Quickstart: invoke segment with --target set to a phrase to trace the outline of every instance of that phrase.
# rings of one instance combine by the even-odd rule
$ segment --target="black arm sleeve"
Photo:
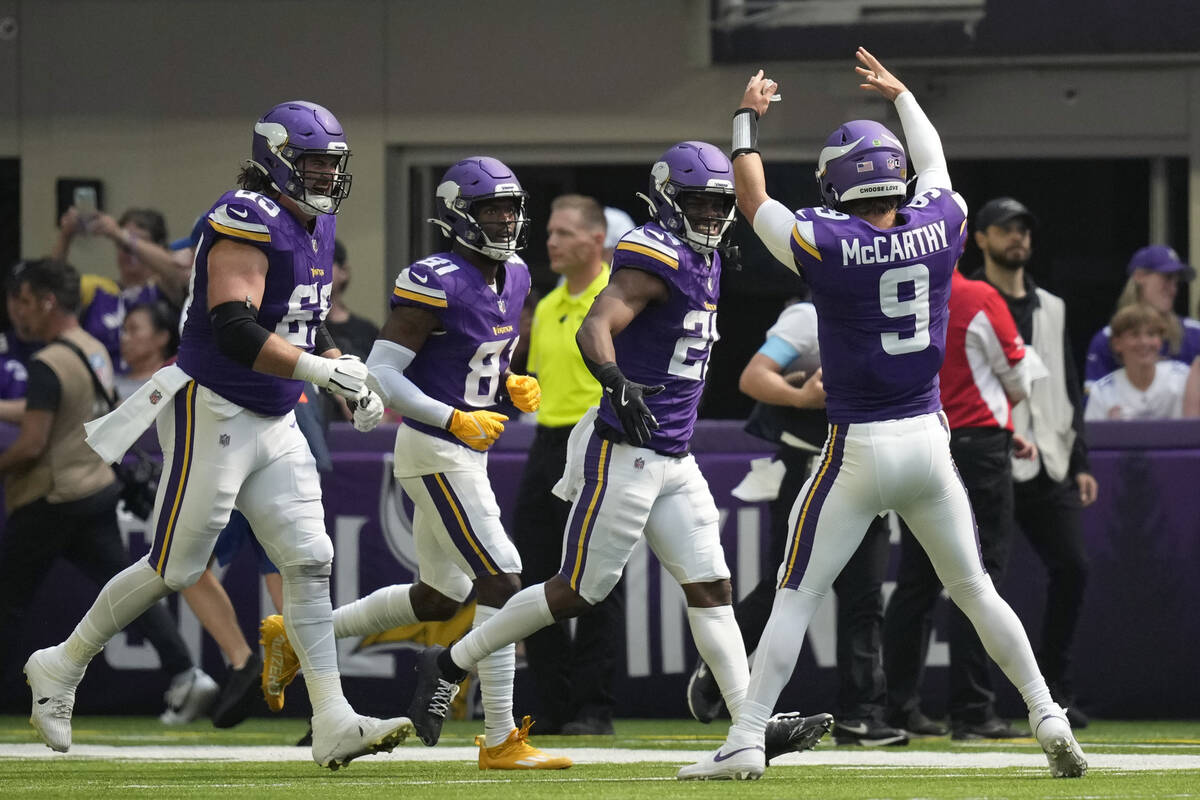
[[[319,356],[331,350],[336,349],[340,350],[329,331],[325,323],[323,321],[316,331],[314,337],[314,353]]]
[[[56,412],[59,407],[61,399],[61,384],[56,374],[45,362],[37,359],[32,359],[28,367],[28,379],[26,399],[26,409],[31,410],[40,410]]]
[[[271,333],[257,323],[257,308],[247,302],[230,301],[216,306],[210,311],[210,319],[218,347],[221,353],[238,363],[251,368],[269,337]]]

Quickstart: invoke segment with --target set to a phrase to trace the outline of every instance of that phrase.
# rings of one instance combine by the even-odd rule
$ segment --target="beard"
[[[1030,250],[1019,246],[1002,249],[988,247],[987,256],[998,266],[1011,271],[1015,271],[1024,267],[1027,263],[1031,254]]]

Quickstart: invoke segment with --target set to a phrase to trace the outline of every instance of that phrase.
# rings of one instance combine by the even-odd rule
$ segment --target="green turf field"
[[[448,722],[439,747],[430,749],[411,741],[389,756],[364,758],[335,773],[316,767],[307,757],[307,748],[289,747],[305,730],[298,720],[253,719],[231,731],[218,731],[203,723],[170,729],[149,718],[85,717],[75,720],[73,753],[57,756],[37,743],[24,717],[0,717],[0,797],[326,798],[386,796],[432,798],[518,797],[529,800],[577,795],[583,800],[692,797],[805,798],[1172,798],[1200,797],[1200,722],[1096,722],[1079,736],[1092,767],[1083,780],[1052,780],[1036,746],[1031,739],[981,743],[951,743],[948,739],[922,740],[900,749],[836,748],[826,741],[815,752],[789,757],[786,765],[775,765],[756,783],[679,783],[673,772],[696,752],[717,747],[725,728],[688,721],[618,720],[615,737],[540,737],[534,741],[549,751],[563,750],[580,762],[567,771],[523,773],[479,771],[469,749],[480,723]]]

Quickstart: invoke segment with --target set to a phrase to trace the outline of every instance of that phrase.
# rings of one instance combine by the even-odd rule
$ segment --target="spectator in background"
[[[1136,303],[1144,303],[1152,307],[1165,317],[1165,325],[1160,353],[1164,356],[1189,366],[1200,353],[1200,323],[1190,318],[1181,318],[1173,311],[1180,284],[1194,279],[1196,270],[1181,261],[1173,249],[1162,245],[1149,245],[1133,253],[1127,268],[1129,278],[1117,302],[1117,311]],[[1120,357],[1111,345],[1111,326],[1106,326],[1092,337],[1088,350],[1085,369],[1085,390],[1090,391],[1096,381],[1121,367]]]
[[[120,537],[116,512],[119,488],[112,470],[85,442],[83,424],[107,409],[107,402],[98,395],[97,383],[111,396],[114,371],[104,346],[78,325],[80,279],[73,267],[49,259],[17,265],[8,285],[8,310],[20,337],[30,341],[50,342],[30,359],[27,404],[18,437],[0,457],[8,515],[0,551],[0,641],[11,644],[41,581],[59,556],[74,564],[90,579],[101,585],[131,563]],[[185,724],[207,710],[219,688],[192,660],[165,605],[155,603],[138,618],[138,624],[154,647],[171,682],[165,696],[168,706],[159,719],[166,724]],[[7,656],[12,647],[0,648]]]
[[[1048,591],[1037,658],[1055,701],[1065,707],[1072,728],[1084,728],[1089,720],[1075,705],[1071,673],[1071,652],[1087,581],[1088,563],[1084,548],[1080,509],[1095,502],[1099,486],[1090,471],[1084,434],[1082,398],[1066,326],[1066,306],[1062,299],[1037,286],[1025,269],[1031,255],[1031,232],[1037,221],[1025,206],[1009,196],[988,201],[976,214],[974,238],[984,257],[984,269],[975,276],[984,279],[1001,293],[1026,345],[1034,349],[1050,375],[1034,384],[1028,398],[1015,406],[1012,413],[1014,433],[1035,444],[1037,452],[1032,459],[1013,461],[1015,520],[1048,571]]]
[[[331,306],[325,324],[335,343],[343,354],[353,355],[365,361],[378,335],[379,328],[367,318],[354,314],[345,303],[344,294],[350,282],[351,274],[346,248],[340,240],[335,240],[331,293]],[[352,421],[353,415],[344,398],[326,392],[322,402],[325,419]]]
[[[758,585],[733,607],[748,655],[757,649],[770,615],[775,596],[777,571],[785,553],[790,535],[789,514],[811,471],[813,459],[821,450],[828,428],[817,331],[817,313],[811,302],[798,302],[787,306],[767,333],[766,341],[742,371],[738,388],[758,402],[746,430],[778,445],[777,458],[786,468],[774,499],[770,503],[769,565]],[[885,516],[872,518],[863,540],[833,584],[837,599],[837,660],[839,688],[833,731],[836,743],[869,746],[904,745],[909,741],[906,732],[885,724],[883,716],[886,697],[881,636],[883,617],[882,585],[888,564],[890,534]],[[705,724],[715,718],[723,702],[714,676],[701,659],[688,683],[688,704],[693,716]]]
[[[152,209],[130,208],[118,220],[100,211],[85,219],[73,205],[61,216],[59,236],[51,252],[52,259],[65,260],[75,237],[79,235],[102,235],[115,244],[118,275],[117,282],[93,274],[82,278],[80,319],[82,327],[103,343],[120,372],[126,371],[120,360],[120,333],[127,308],[163,299],[178,307],[182,305],[187,289],[187,280],[183,277],[167,249],[167,228],[162,214]]]
[[[613,253],[622,236],[637,226],[632,217],[623,210],[613,207],[604,207],[604,213],[606,224],[606,230],[602,258],[605,264],[611,264]]]
[[[1190,370],[1188,365],[1173,359],[1160,359],[1169,323],[1168,318],[1157,309],[1143,302],[1121,307],[1105,329],[1112,351],[1123,366],[1092,383],[1085,411],[1085,420],[1134,420],[1175,419],[1183,416],[1183,398]]]
[[[945,358],[939,373],[939,391],[950,432],[950,451],[971,503],[982,562],[994,586],[1000,588],[1012,540],[1014,509],[1011,455],[1030,458],[1034,450],[1028,442],[1012,434],[1011,405],[1028,397],[1032,380],[1040,375],[1040,362],[1025,346],[1002,296],[986,282],[970,280],[956,270],[952,276]],[[929,558],[905,524],[901,526],[901,552],[896,588],[889,600],[884,623],[884,662],[887,684],[889,721],[914,733],[943,734],[922,712],[919,691],[931,635],[931,613],[943,587]],[[955,604],[949,610],[950,680],[949,712],[953,739],[1010,738],[1024,735],[996,715],[987,653],[971,623]]]
[[[554,198],[546,232],[551,270],[562,277],[560,284],[538,303],[533,314],[527,370],[536,375],[543,390],[537,428],[518,491],[512,533],[522,560],[522,586],[536,585],[557,574],[562,562],[563,537],[571,505],[551,493],[566,468],[568,436],[587,409],[600,403],[601,387],[584,364],[574,337],[597,295],[608,284],[609,268],[602,255],[607,222],[604,210],[593,198],[571,193]],[[613,698],[612,685],[620,654],[614,644],[623,640],[623,584],[619,584],[611,594],[578,619],[573,637],[567,620],[558,621],[525,638],[525,653],[541,699],[542,715],[538,722],[541,733],[584,734],[612,734]]]
[[[1183,406],[1183,417],[1200,417],[1200,356],[1192,362],[1186,385]]]
[[[125,373],[116,377],[115,383],[118,399],[128,398],[147,380],[170,359],[174,358],[179,346],[179,314],[163,300],[132,307],[127,311],[122,325],[120,341],[120,355],[127,368]]]

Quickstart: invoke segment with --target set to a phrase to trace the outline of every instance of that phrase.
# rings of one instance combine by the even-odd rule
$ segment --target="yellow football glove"
[[[504,430],[503,423],[509,419],[505,415],[485,410],[464,412],[456,409],[453,412],[447,429],[465,444],[478,451],[486,451],[498,438]]]
[[[510,398],[515,406],[521,411],[527,413],[537,412],[540,406],[541,391],[539,382],[535,376],[510,374],[506,381],[506,388]]]

